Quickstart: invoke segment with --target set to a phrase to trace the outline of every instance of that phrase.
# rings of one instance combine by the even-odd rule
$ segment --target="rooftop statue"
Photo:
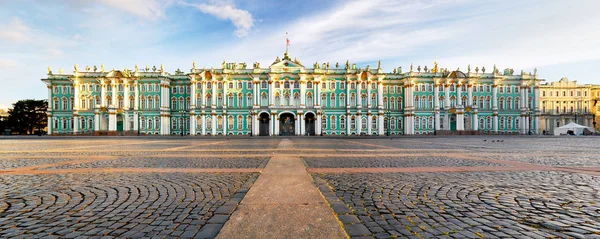
[[[421,70],[421,68],[420,64],[417,68],[418,72],[422,71]]]
[[[393,74],[397,74],[397,69],[395,67],[393,70]]]
[[[155,72],[156,72],[157,69],[155,65],[154,65],[152,69],[154,73]]]
[[[336,66],[335,64],[337,70],[338,68],[339,70],[339,62],[336,62]]]
[[[138,64],[135,64],[135,72],[138,72],[139,70]]]
[[[105,72],[105,67],[103,63],[101,65],[101,72]]]
[[[482,69],[482,73],[485,73],[486,70],[485,67],[482,67],[481,71]]]
[[[345,69],[347,70],[350,69],[350,65],[349,60],[347,60],[345,65]]]
[[[471,71],[471,67],[469,63],[468,65],[468,73],[472,72]]]
[[[438,73],[438,66],[437,61],[434,61],[434,66],[432,70],[432,73]]]
[[[381,69],[381,60],[379,60],[378,63],[378,68],[376,69]]]
[[[88,72],[90,71],[90,67],[88,66],[87,65],[85,69],[87,73]]]
[[[196,69],[196,61],[194,60],[192,64],[193,69]]]
[[[222,69],[226,69],[226,62],[227,61],[223,60],[222,65]]]
[[[475,69],[476,73],[480,72],[479,71],[479,67],[477,65]]]
[[[326,67],[328,70],[330,68],[330,64],[331,63],[327,62]]]
[[[424,72],[428,72],[428,67],[426,65],[424,68]]]
[[[76,64],[75,63],[74,68],[75,72],[78,72],[78,65]]]
[[[410,68],[410,72],[414,71],[413,70],[413,64],[411,62]]]
[[[47,69],[48,71],[48,75],[52,75],[52,69],[49,65]]]
[[[398,74],[402,74],[402,67],[400,67],[402,66],[398,67]]]
[[[93,70],[95,73],[97,70],[97,66],[94,65]]]
[[[61,68],[59,68],[59,74],[63,75],[61,74],[63,74],[63,69]]]
[[[145,72],[148,72],[150,68],[147,66],[145,68]]]
[[[164,72],[164,66],[162,63],[161,66],[160,71],[163,72]]]

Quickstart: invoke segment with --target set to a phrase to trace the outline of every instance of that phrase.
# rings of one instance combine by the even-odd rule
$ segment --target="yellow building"
[[[596,131],[600,131],[600,85],[594,85],[591,92],[592,98],[592,113],[594,116],[593,124],[594,128]]]
[[[583,85],[577,84],[577,81],[569,81],[566,77],[556,82],[551,82],[540,85],[541,94],[540,98],[542,114],[540,126],[540,130],[552,133],[554,128],[562,126],[569,123],[574,122],[585,126],[594,127],[594,115],[597,112],[598,104],[596,104],[599,94],[600,86],[587,84]]]

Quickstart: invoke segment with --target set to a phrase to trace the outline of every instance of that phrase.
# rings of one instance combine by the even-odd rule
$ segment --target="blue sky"
[[[56,71],[61,68],[71,72],[75,63],[81,68],[105,63],[107,69],[133,68],[136,63],[142,67],[164,64],[167,71],[189,70],[194,59],[199,67],[220,67],[221,61],[250,63],[258,61],[264,67],[283,54],[285,47],[285,32],[289,32],[291,57],[296,57],[309,67],[315,62],[344,63],[347,59],[363,67],[368,64],[375,66],[380,59],[385,72],[399,66],[408,69],[411,64],[431,67],[435,59],[441,67],[452,69],[482,66],[492,70],[494,63],[499,69],[512,68],[517,72],[538,70],[539,76],[549,81],[555,81],[565,76],[580,83],[600,84],[594,70],[600,67],[600,14],[596,14],[600,6],[600,1],[528,0],[517,1],[507,0],[410,0],[320,1],[244,0],[55,0],[0,0],[0,108],[7,108],[16,100],[30,98],[45,99],[48,91],[39,79],[46,77],[48,65]]]

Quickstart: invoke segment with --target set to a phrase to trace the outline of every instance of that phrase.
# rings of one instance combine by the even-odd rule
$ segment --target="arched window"
[[[345,94],[341,93],[343,94],[340,94],[340,102],[339,100],[340,104],[340,107],[346,107],[346,99]]]
[[[280,88],[280,82],[279,81],[275,81],[275,86],[274,84],[275,88]]]
[[[309,92],[308,94],[307,92],[306,101],[306,106],[309,107],[313,107],[313,97],[311,92]]]
[[[515,120],[515,127],[517,130],[521,128],[520,125],[520,118],[516,117]]]
[[[290,88],[290,84],[289,81],[286,80],[284,83],[284,87],[285,89],[289,89]]]
[[[356,106],[356,97],[355,93],[352,93],[351,95],[350,102],[351,105],[349,106],[354,107]]]
[[[352,115],[350,122],[350,126],[352,130],[356,129],[356,118],[353,116]]]
[[[211,107],[212,105],[212,96],[209,92],[207,95],[206,93],[206,97],[205,104],[206,102],[206,107]]]
[[[148,106],[145,107],[148,109],[152,109],[154,107],[154,103],[153,98],[154,97],[148,96]]]
[[[377,128],[377,118],[376,116],[372,116],[371,121],[372,126],[372,130],[376,130]]]
[[[228,120],[227,124],[228,130],[233,130],[234,124],[234,120],[233,116],[229,115],[231,116],[228,116]]]
[[[504,117],[500,117],[499,121],[500,119],[499,125],[500,129],[505,129],[506,125],[505,124],[505,119]]]
[[[228,85],[228,89],[233,89],[234,87],[233,82],[229,82]]]
[[[294,87],[295,89],[299,89],[300,88],[299,85],[299,81],[294,81]]]
[[[395,130],[396,128],[396,118],[394,117],[392,117],[390,121],[390,128],[391,130]]]
[[[220,92],[217,96],[217,107],[223,107],[223,96]]]
[[[327,96],[324,92],[321,96],[321,103],[322,107],[327,107]]]
[[[300,105],[300,97],[298,92],[295,92],[294,95],[294,106],[299,107]],[[266,95],[265,93],[265,97],[266,99]]]
[[[367,118],[361,117],[361,130],[366,130],[367,128]]]
[[[327,129],[327,116],[323,115],[321,124],[322,129]],[[331,116],[331,123],[330,128],[331,130],[335,130],[336,127],[335,126],[336,123],[335,116]]]
[[[307,88],[312,89],[313,88],[313,84],[310,80],[308,83],[307,81]]]
[[[279,94],[280,93],[276,93],[275,98],[275,105],[277,106],[281,106],[281,98]]]
[[[207,130],[210,130],[208,131],[212,130],[212,117],[206,117],[206,126]]]
[[[502,97],[500,98],[499,99],[499,108],[500,110],[504,110],[504,98]]]
[[[252,99],[252,94],[248,93],[246,99],[246,103],[247,107],[252,107],[253,102]]]
[[[290,104],[290,97],[289,93],[285,93],[284,96],[284,100],[283,105],[285,106],[289,106]]]
[[[330,98],[330,106],[331,108],[335,108],[336,106],[336,97],[335,93],[331,93]]]
[[[268,102],[267,93],[263,92],[261,95],[261,106],[268,106]]]
[[[268,87],[267,83],[268,82],[263,80],[261,83],[261,88],[266,89]]]
[[[340,129],[344,130],[346,127],[346,121],[345,116],[340,116]]]
[[[486,119],[486,127],[487,129],[491,129],[492,127],[492,119],[489,115]]]
[[[222,130],[224,125],[223,124],[223,118],[222,116],[218,116],[217,125],[217,130]]]
[[[363,106],[367,106],[367,96],[366,94],[362,94],[361,99],[361,105]]]
[[[181,97],[180,96],[179,101],[178,109],[181,110],[185,109],[185,104],[184,99],[185,98]]]
[[[242,116],[238,116],[237,119],[237,130],[239,131],[243,129],[243,118]]]

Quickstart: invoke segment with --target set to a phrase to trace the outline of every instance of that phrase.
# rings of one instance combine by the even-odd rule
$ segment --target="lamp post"
[[[388,109],[385,111],[387,118],[387,136],[390,136],[391,134],[390,135],[391,119],[391,112],[388,107]]]
[[[249,124],[250,126],[249,131],[250,137],[253,137],[252,130],[253,132],[252,128],[253,130],[253,112],[251,111],[249,111],[250,119],[250,124]]]

